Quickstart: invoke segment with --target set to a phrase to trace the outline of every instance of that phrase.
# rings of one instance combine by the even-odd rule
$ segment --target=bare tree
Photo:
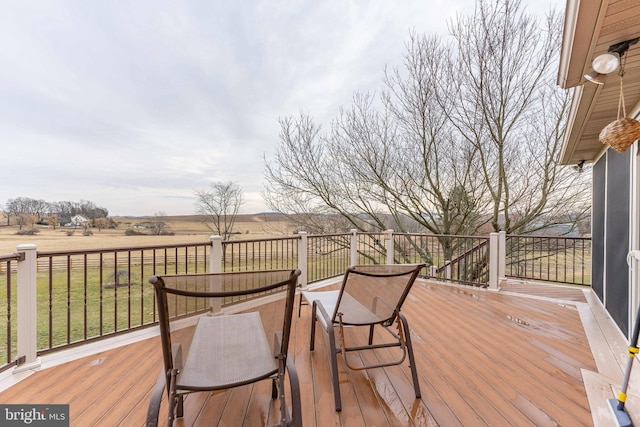
[[[159,211],[154,214],[154,220],[151,224],[151,230],[154,235],[168,235],[173,234],[167,221],[167,214],[163,211]]]
[[[99,229],[98,230],[99,232],[109,227],[109,224],[110,222],[108,218],[96,218],[94,221],[94,226]]]
[[[243,190],[237,183],[230,181],[226,182],[215,182],[211,183],[208,190],[196,191],[197,201],[197,212],[205,217],[205,223],[210,230],[222,236],[223,240],[229,240],[233,232],[234,225],[243,203]]]
[[[386,71],[385,89],[379,101],[369,94],[356,94],[351,108],[342,109],[327,134],[306,114],[281,119],[280,143],[272,162],[265,161],[266,186],[263,196],[271,208],[298,218],[338,215],[345,220],[345,227],[367,231],[391,228],[401,231],[429,231],[436,234],[474,234],[485,230],[484,225],[513,233],[543,229],[570,216],[574,221],[584,217],[589,208],[588,185],[584,177],[557,163],[569,100],[566,93],[554,86],[553,52],[558,52],[560,19],[552,13],[542,24],[523,12],[518,1],[509,0],[489,1],[479,0],[474,15],[459,18],[450,25],[454,42],[446,44],[439,38],[411,34],[403,67]],[[306,225],[323,225],[310,220]]]
[[[437,101],[434,84],[440,78],[438,56],[433,54],[433,49],[440,50],[438,39],[411,39],[405,61],[409,76],[398,70],[387,73],[386,90],[378,106],[371,95],[356,94],[351,108],[341,110],[328,135],[320,134],[320,127],[307,115],[281,119],[280,145],[274,163],[266,163],[266,189],[263,196],[270,207],[306,223],[306,229],[313,232],[326,232],[325,223],[317,219],[338,215],[344,219],[341,232],[353,227],[365,232],[390,228],[406,232],[429,231],[438,234],[471,234],[483,223],[479,214],[481,188],[472,151],[454,137],[454,131]]]
[[[108,218],[108,210],[102,207],[97,206],[93,202],[85,200],[81,200],[77,206],[76,214],[80,214],[90,220],[93,224],[96,218]]]
[[[54,214],[50,214],[46,216],[45,221],[46,222],[48,226],[55,230],[60,224],[60,220],[58,215]]]
[[[35,230],[35,225],[38,219],[37,216],[38,215],[26,213],[23,213],[16,215],[16,220],[18,227],[19,225],[19,230],[23,230],[23,226],[28,228],[30,230]]]
[[[23,197],[19,197],[14,199],[9,199],[6,204],[5,212],[8,218],[15,217],[18,224],[21,228],[24,222],[25,215],[31,215],[35,218],[35,222],[43,221],[42,220],[49,207],[49,204],[43,200],[39,200]]]
[[[8,212],[1,203],[0,206],[0,212],[2,212],[5,217],[7,221],[7,224],[5,225],[9,226],[10,224],[10,216]]]
[[[438,97],[459,138],[464,139],[475,152],[479,175],[484,182],[483,190],[488,196],[490,220],[493,230],[504,230],[510,233],[527,232],[546,228],[566,218],[566,212],[574,213],[574,221],[586,217],[589,210],[589,188],[584,177],[557,162],[564,133],[565,121],[570,102],[569,92],[560,90],[555,84],[562,21],[553,11],[541,22],[523,11],[520,0],[478,0],[474,15],[460,17],[449,26],[454,40],[448,60],[446,85],[439,85]]]

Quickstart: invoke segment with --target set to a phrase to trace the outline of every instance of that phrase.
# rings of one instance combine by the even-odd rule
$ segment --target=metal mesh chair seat
[[[278,366],[268,341],[258,313],[254,312],[243,314],[216,316],[204,316],[199,319],[193,339],[198,344],[189,353],[185,362],[176,379],[176,388],[187,390],[209,390],[224,389],[256,381],[256,378],[268,378],[278,373]]]
[[[355,298],[345,292],[340,299],[340,306],[343,324],[346,325],[367,325],[379,323],[383,321],[379,316],[363,305]],[[302,293],[302,297],[310,303],[317,301],[321,304],[328,313],[334,313],[340,296],[340,291],[310,291]],[[325,318],[321,315],[317,320],[326,328]]]

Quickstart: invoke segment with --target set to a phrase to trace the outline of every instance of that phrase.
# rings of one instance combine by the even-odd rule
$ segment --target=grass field
[[[92,337],[154,322],[154,303],[153,290],[143,277],[148,276],[149,269],[142,273],[140,265],[135,265],[131,272],[136,285],[121,289],[100,285],[105,278],[100,278],[100,274],[107,275],[113,268],[106,267],[105,274],[95,267],[87,270],[54,271],[49,285],[48,271],[38,272],[38,348],[45,349],[80,340],[85,336]],[[177,216],[163,218],[174,235],[155,236],[151,235],[125,235],[126,231],[141,222],[157,220],[153,218],[113,218],[119,226],[115,229],[102,230],[92,229],[93,235],[84,235],[82,229],[77,229],[72,235],[68,235],[69,229],[63,228],[54,229],[41,227],[36,235],[18,235],[18,226],[0,226],[0,255],[15,253],[17,245],[29,243],[36,244],[39,251],[56,251],[104,248],[151,246],[191,243],[207,243],[212,233],[198,216]],[[235,230],[240,233],[233,236],[233,240],[290,236],[291,232],[282,217],[275,215],[242,215],[237,220]],[[0,364],[7,360],[7,330],[0,327]],[[12,332],[12,352],[11,357],[15,357],[16,333],[15,326]],[[7,319],[7,306],[4,302],[0,307],[0,318]],[[6,295],[6,285],[0,276],[0,295]],[[16,312],[16,301],[14,296],[11,311]],[[15,281],[12,287],[12,296],[17,294]],[[83,320],[87,315],[87,323]]]
[[[44,251],[51,250],[69,250],[167,244],[178,243],[190,243],[208,241],[210,235],[214,234],[202,221],[201,217],[195,216],[178,216],[166,217],[165,221],[169,226],[174,235],[168,236],[126,236],[124,232],[141,222],[156,220],[150,217],[113,217],[119,227],[105,230],[91,229],[94,234],[87,236],[83,235],[82,229],[77,229],[71,236],[67,235],[69,229],[60,227],[54,230],[49,228],[38,227],[39,231],[36,235],[18,235],[18,226],[0,226],[0,255],[15,253],[17,245],[28,243],[36,244],[38,250]],[[270,214],[257,214],[253,215],[239,215],[234,230],[239,233],[233,237],[234,240],[245,239],[255,239],[291,235],[292,232],[281,216]]]

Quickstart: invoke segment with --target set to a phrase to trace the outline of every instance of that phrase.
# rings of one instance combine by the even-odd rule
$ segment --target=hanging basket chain
[[[618,110],[617,119],[622,119],[620,118],[626,117],[626,107],[624,99],[623,84],[623,79],[627,56],[624,56],[618,72],[620,82],[619,89],[619,97]],[[621,105],[623,114],[620,116]]]
[[[626,117],[626,110],[624,98],[623,85],[623,76],[624,75],[620,74],[619,96],[617,119],[619,119],[623,117]],[[621,108],[623,113],[622,117],[620,116]]]
[[[619,76],[620,80],[619,91],[619,98],[617,115],[617,119],[606,126],[600,133],[599,138],[602,143],[608,145],[615,150],[619,152],[625,152],[640,136],[640,122],[632,118],[626,117],[626,107],[624,99],[623,81],[624,71],[624,63],[620,65]],[[626,55],[624,60],[626,64]]]

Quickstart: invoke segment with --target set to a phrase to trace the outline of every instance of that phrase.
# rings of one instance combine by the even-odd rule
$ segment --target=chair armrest
[[[311,312],[313,313],[317,313],[319,312],[323,319],[326,328],[330,328],[333,327],[333,322],[323,305],[319,300],[314,300],[312,305],[316,308]]]

